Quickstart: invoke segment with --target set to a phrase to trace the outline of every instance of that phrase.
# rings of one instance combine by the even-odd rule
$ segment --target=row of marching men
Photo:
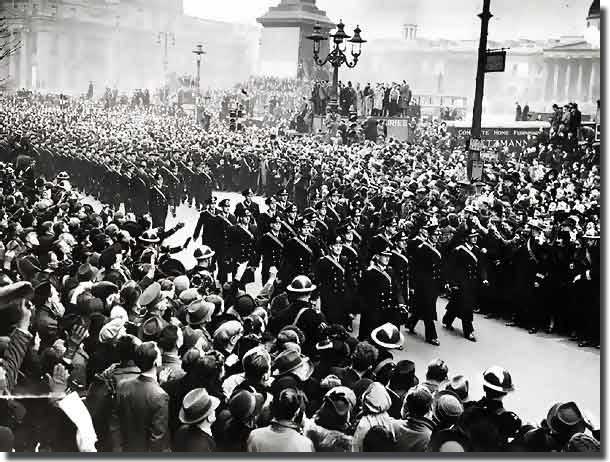
[[[200,216],[192,237],[197,244],[200,238],[204,250],[198,249],[195,256],[209,255],[213,251],[220,283],[230,281],[240,265],[248,263],[242,279],[243,283],[253,282],[255,272],[260,265],[263,284],[268,280],[270,267],[278,268],[277,290],[282,291],[297,276],[307,276],[311,284],[317,286],[321,309],[328,323],[344,325],[351,332],[355,313],[360,315],[359,339],[366,340],[375,328],[389,322],[398,327],[405,326],[413,333],[420,320],[424,325],[426,342],[439,346],[435,322],[437,318],[437,299],[445,287],[444,280],[451,281],[452,295],[443,322],[450,329],[456,317],[462,318],[464,337],[475,342],[472,315],[479,287],[485,280],[484,267],[477,255],[476,233],[465,233],[461,245],[455,246],[446,262],[437,245],[437,226],[424,224],[410,234],[398,229],[398,220],[393,216],[386,216],[374,223],[369,216],[362,217],[359,211],[353,213],[341,203],[335,205],[330,198],[299,214],[296,207],[287,201],[282,190],[278,196],[266,198],[267,211],[261,212],[251,190],[243,192],[244,200],[233,206],[228,198],[217,203],[212,196]]]

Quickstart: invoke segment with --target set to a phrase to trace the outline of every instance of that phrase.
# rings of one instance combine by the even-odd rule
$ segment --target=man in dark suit
[[[478,235],[478,231],[470,231],[464,240],[463,244],[457,246],[450,254],[448,268],[448,280],[453,287],[452,294],[442,321],[447,329],[452,330],[452,324],[456,317],[460,317],[462,321],[463,334],[466,339],[475,342],[473,322],[473,311],[478,305],[479,286],[488,284],[484,268],[476,244]]]
[[[158,227],[164,229],[166,218],[168,213],[169,205],[166,195],[163,189],[163,178],[161,174],[157,173],[154,177],[155,182],[150,189],[149,209],[152,219],[153,227]]]
[[[343,247],[343,238],[338,234],[334,239],[330,246],[330,251],[329,255],[323,256],[316,262],[315,269],[316,279],[319,283],[320,290],[321,309],[329,323],[336,324],[340,324],[346,326],[348,322],[349,307],[347,303],[347,274],[341,254]]]
[[[386,322],[391,322],[394,320],[392,314],[396,311],[394,305],[395,294],[394,294],[392,277],[387,271],[391,253],[390,247],[383,245],[380,241],[377,247],[371,247],[371,252],[372,256],[371,265],[364,273],[360,285],[361,311],[359,338],[361,341],[368,340],[372,331]]]
[[[169,399],[167,393],[157,384],[157,371],[161,364],[161,353],[154,342],[144,342],[136,348],[135,363],[139,368],[141,373],[138,377],[121,382],[117,388],[116,406],[111,419],[111,429],[113,441],[113,452],[169,452],[168,409]]]
[[[282,256],[284,248],[284,244],[280,238],[280,231],[283,223],[277,215],[270,218],[269,223],[269,231],[264,234],[260,239],[258,245],[259,252],[262,256],[262,267],[261,271],[262,281],[267,281],[269,277],[269,269],[273,266],[279,269],[282,261]]]
[[[193,242],[197,243],[200,236],[201,236],[203,244],[211,246],[212,240],[211,231],[214,227],[213,223],[216,218],[216,198],[212,196],[206,200],[206,209],[200,213],[200,215],[193,234]]]
[[[193,182],[191,191],[192,191],[195,201],[195,206],[198,210],[202,209],[207,199],[212,195],[213,185],[212,178],[203,166],[198,166],[193,173],[192,182]]]
[[[412,314],[407,323],[407,327],[412,334],[419,320],[424,320],[426,342],[438,346],[439,342],[434,322],[437,318],[436,307],[437,299],[440,293],[442,260],[441,253],[429,239],[430,233],[435,234],[436,227],[421,228],[417,238],[411,241],[414,246],[412,254],[412,278],[413,302]]]

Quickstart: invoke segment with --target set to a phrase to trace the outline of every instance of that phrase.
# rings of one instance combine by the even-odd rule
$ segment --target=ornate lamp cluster
[[[313,42],[313,58],[315,63],[322,66],[329,64],[333,67],[333,94],[330,102],[329,109],[333,112],[337,112],[338,108],[338,70],[340,66],[344,64],[349,68],[354,68],[357,64],[362,51],[362,44],[367,42],[361,36],[362,31],[357,25],[354,31],[354,35],[351,36],[345,33],[345,24],[340,21],[334,34],[329,34],[328,38],[322,33],[322,29],[318,23],[315,24],[312,35],[305,37]],[[327,56],[322,59],[320,57],[321,43],[332,37],[333,44],[332,48]],[[346,53],[347,49],[347,42],[351,43],[351,50],[352,61],[350,61]]]

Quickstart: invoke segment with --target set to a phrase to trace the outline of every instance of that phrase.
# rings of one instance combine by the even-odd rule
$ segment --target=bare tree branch
[[[22,45],[20,40],[13,38],[10,30],[8,26],[8,18],[4,17],[0,17],[0,62],[18,51]]]

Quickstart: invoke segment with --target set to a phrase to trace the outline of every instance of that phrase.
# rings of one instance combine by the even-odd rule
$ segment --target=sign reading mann
[[[550,125],[546,122],[535,122],[529,123],[525,122],[520,126],[498,127],[486,127],[481,129],[481,143],[483,148],[488,149],[492,149],[498,146],[502,148],[507,147],[512,151],[527,147],[531,139],[536,137],[539,133],[541,128],[548,131]],[[454,136],[466,139],[471,137],[471,127],[457,125],[448,125],[447,130]]]

